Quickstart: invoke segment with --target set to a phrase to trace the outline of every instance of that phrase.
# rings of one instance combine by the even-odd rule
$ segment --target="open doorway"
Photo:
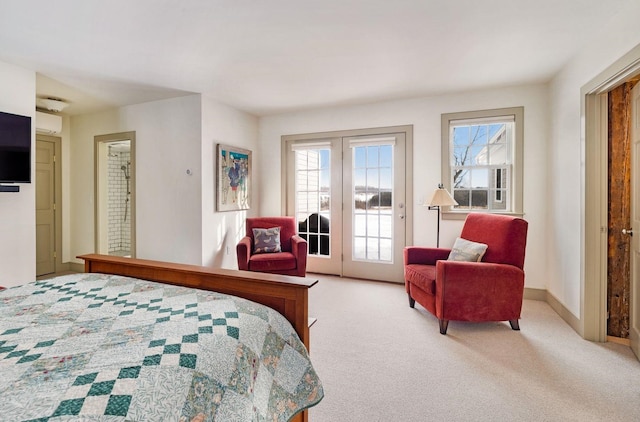
[[[585,167],[583,193],[584,197],[584,224],[583,243],[584,247],[583,266],[583,294],[581,310],[581,334],[588,340],[607,341],[607,278],[609,244],[608,240],[609,228],[608,136],[609,92],[615,88],[632,80],[640,74],[640,45],[617,61],[581,89],[581,95],[583,99],[581,112],[584,119],[584,163]],[[625,230],[624,234],[631,240],[629,322],[629,338],[631,347],[640,358],[640,259],[640,236],[631,236],[634,224],[640,227],[640,199],[639,190],[635,188],[640,180],[640,142],[634,137],[631,142],[630,183],[631,224],[625,228],[613,228],[615,232]],[[640,134],[639,116],[640,102],[636,102],[636,113],[632,110],[634,131]]]
[[[95,229],[96,237],[95,241],[96,253],[135,258],[135,132],[120,133],[95,136]]]
[[[632,203],[633,196],[631,187],[633,162],[632,157],[632,119],[634,108],[632,100],[633,87],[638,83],[638,77],[634,77],[612,89],[608,93],[608,223],[607,284],[607,340],[628,344],[631,288],[631,250],[633,230],[631,220]]]

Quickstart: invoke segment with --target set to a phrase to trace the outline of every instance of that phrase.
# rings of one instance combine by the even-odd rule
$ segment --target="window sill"
[[[492,214],[505,215],[522,218],[525,214],[522,212],[492,212],[490,213],[482,211],[441,211],[441,218],[444,220],[465,220],[467,215],[473,213],[485,213]]]

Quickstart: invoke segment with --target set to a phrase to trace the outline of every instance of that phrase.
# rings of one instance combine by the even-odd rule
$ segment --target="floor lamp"
[[[454,206],[458,204],[448,191],[444,187],[440,182],[437,189],[434,192],[432,197],[430,201],[423,204],[429,207],[427,208],[430,210],[436,209],[438,213],[437,218],[437,247],[439,247],[440,220],[441,219],[440,212],[441,206]]]

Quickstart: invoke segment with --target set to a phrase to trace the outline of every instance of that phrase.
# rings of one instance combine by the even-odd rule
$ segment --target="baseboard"
[[[531,300],[543,301],[549,304],[554,311],[569,325],[579,334],[581,333],[581,328],[580,320],[572,313],[556,298],[545,289],[525,288],[524,291],[524,299]]]
[[[629,338],[623,338],[612,336],[607,336],[607,342],[610,342],[619,344],[624,345],[629,347],[631,346]]]
[[[544,289],[526,288],[525,286],[524,293],[524,299],[531,300],[543,301],[547,302],[547,291]]]
[[[570,326],[579,334],[583,337],[582,333],[581,324],[579,318],[572,313],[556,298],[552,294],[545,290],[546,297],[546,301],[557,314]]]
[[[63,272],[71,271],[70,264],[69,262],[65,263],[56,263],[55,269],[56,267],[56,273]]]
[[[84,271],[84,264],[82,263],[69,262],[69,270],[72,271],[80,273],[83,273]]]

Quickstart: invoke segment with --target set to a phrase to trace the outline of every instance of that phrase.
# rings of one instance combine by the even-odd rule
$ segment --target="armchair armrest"
[[[307,241],[298,235],[293,235],[291,238],[292,248],[292,252],[296,259],[296,266],[298,271],[298,275],[302,276],[306,276],[306,264],[307,260],[308,248]]]
[[[436,316],[441,319],[450,320],[480,321],[493,320],[504,320],[519,319],[524,289],[524,273],[520,268],[506,264],[475,262],[443,261],[436,262]]]
[[[414,264],[435,265],[437,261],[447,259],[451,250],[444,248],[436,248],[424,247],[410,246],[404,248],[404,265]]]
[[[251,253],[251,238],[248,236],[244,236],[236,246],[237,258],[239,270],[249,270],[249,260]]]

